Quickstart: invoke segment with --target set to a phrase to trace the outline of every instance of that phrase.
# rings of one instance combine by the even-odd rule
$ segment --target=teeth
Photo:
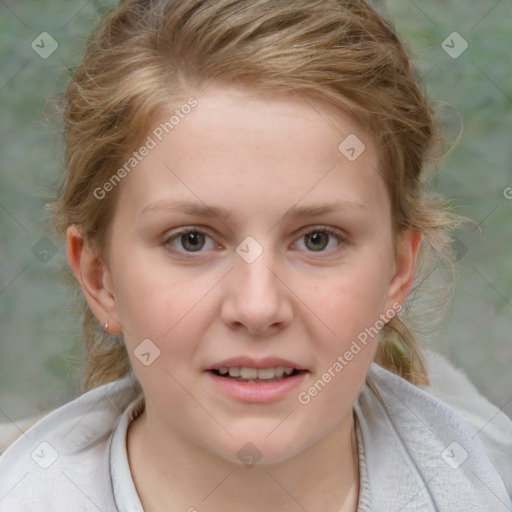
[[[278,367],[276,368],[275,369],[275,376],[278,377],[282,377],[284,373],[284,367]]]
[[[255,368],[243,367],[240,370],[240,376],[245,379],[254,379],[258,378],[258,376],[259,370]]]
[[[258,379],[262,380],[273,379],[277,377],[280,378],[284,375],[288,376],[293,373],[294,369],[289,367],[277,367],[260,369],[248,367],[231,367],[227,368],[223,367],[218,370],[219,374],[224,375],[229,374],[230,377],[240,377],[244,379]]]
[[[228,369],[230,377],[239,377],[240,375],[240,367],[231,367]]]
[[[255,370],[257,373],[257,378],[260,379],[270,379],[275,377],[276,373],[274,368],[268,368],[264,369],[259,369]]]

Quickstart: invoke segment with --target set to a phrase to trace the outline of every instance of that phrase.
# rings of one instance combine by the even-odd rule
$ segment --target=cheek
[[[129,262],[119,264],[114,277],[118,285],[116,292],[116,304],[119,318],[126,330],[129,338],[135,340],[142,337],[153,337],[164,342],[183,323],[187,324],[190,315],[202,299],[215,284],[215,279],[209,275],[191,276],[189,272],[161,264],[155,265],[145,263],[142,257],[137,259],[134,255]]]
[[[314,418],[322,418],[322,429],[329,430],[335,427],[347,415],[363,386],[370,367],[374,359],[378,344],[378,330],[374,325],[381,311],[382,297],[376,298],[375,290],[368,285],[354,290],[358,276],[354,274],[350,277],[340,279],[330,285],[328,292],[318,292],[316,296],[321,313],[319,315],[328,326],[329,331],[317,321],[312,320],[310,327],[310,337],[314,342],[317,358],[314,372],[309,380],[298,392],[297,401],[308,421],[314,422]]]
[[[387,296],[389,260],[370,257],[359,259],[358,264],[348,265],[322,284],[317,284],[309,290],[310,303],[314,305],[314,314],[309,313],[308,327],[310,338],[314,340],[317,357],[317,365],[315,369],[315,384],[313,388],[303,389],[306,394],[302,403],[315,401],[318,409],[333,411],[333,404],[339,404],[341,410],[355,399],[363,385],[365,378],[376,352],[381,324],[380,319]]]
[[[163,275],[155,276],[151,271],[138,272],[134,270],[126,275],[123,287],[123,297],[120,302],[119,313],[125,329],[124,338],[133,369],[147,395],[169,407],[183,407],[183,403],[188,403],[190,399],[179,383],[185,384],[194,364],[194,355],[197,350],[204,329],[207,301],[202,302],[201,298],[206,293],[200,283],[195,283],[167,280]]]
[[[119,268],[117,278],[122,285],[117,299],[118,313],[125,332],[124,336],[127,349],[135,372],[144,389],[150,390],[158,396],[164,390],[169,393],[167,400],[177,400],[182,390],[177,382],[185,382],[195,367],[195,356],[212,316],[212,292],[219,280],[218,276],[207,273],[191,276],[189,272],[164,266],[158,268],[140,264],[135,261]]]
[[[327,278],[321,284],[317,283],[308,289],[303,287],[302,296],[308,297],[306,304],[311,304],[314,315],[308,314],[312,322],[309,327],[318,333],[322,325],[324,334],[321,339],[331,340],[327,343],[335,350],[342,349],[344,344],[356,336],[367,327],[373,325],[378,318],[386,301],[389,281],[388,272],[389,265],[371,261],[361,261],[360,265],[348,265]]]

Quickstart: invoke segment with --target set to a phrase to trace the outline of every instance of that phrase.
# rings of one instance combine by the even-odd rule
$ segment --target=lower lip
[[[206,372],[221,392],[234,399],[246,402],[261,403],[275,401],[281,399],[290,393],[302,383],[308,372],[302,371],[294,375],[279,381],[266,383],[257,383],[241,382],[217,375],[210,371]]]

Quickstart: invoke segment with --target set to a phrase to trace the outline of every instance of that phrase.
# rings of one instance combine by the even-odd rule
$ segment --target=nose
[[[290,324],[293,317],[292,293],[287,286],[284,276],[280,275],[272,258],[265,250],[262,255],[250,264],[236,255],[235,266],[224,283],[225,291],[221,312],[221,316],[224,323],[233,329],[259,335],[272,334]]]

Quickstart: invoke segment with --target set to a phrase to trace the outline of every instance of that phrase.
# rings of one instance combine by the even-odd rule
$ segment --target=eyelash
[[[163,245],[167,247],[173,253],[190,258],[196,257],[204,252],[202,249],[198,251],[193,251],[179,250],[170,245],[173,241],[178,239],[183,235],[193,233],[201,234],[210,239],[213,240],[203,229],[194,227],[187,227],[180,230],[165,238]],[[301,234],[298,240],[309,234],[320,233],[324,233],[337,239],[338,245],[333,249],[327,251],[323,250],[317,251],[305,251],[309,253],[329,254],[340,249],[341,246],[347,243],[346,238],[337,230],[328,227],[320,226],[314,226]]]

